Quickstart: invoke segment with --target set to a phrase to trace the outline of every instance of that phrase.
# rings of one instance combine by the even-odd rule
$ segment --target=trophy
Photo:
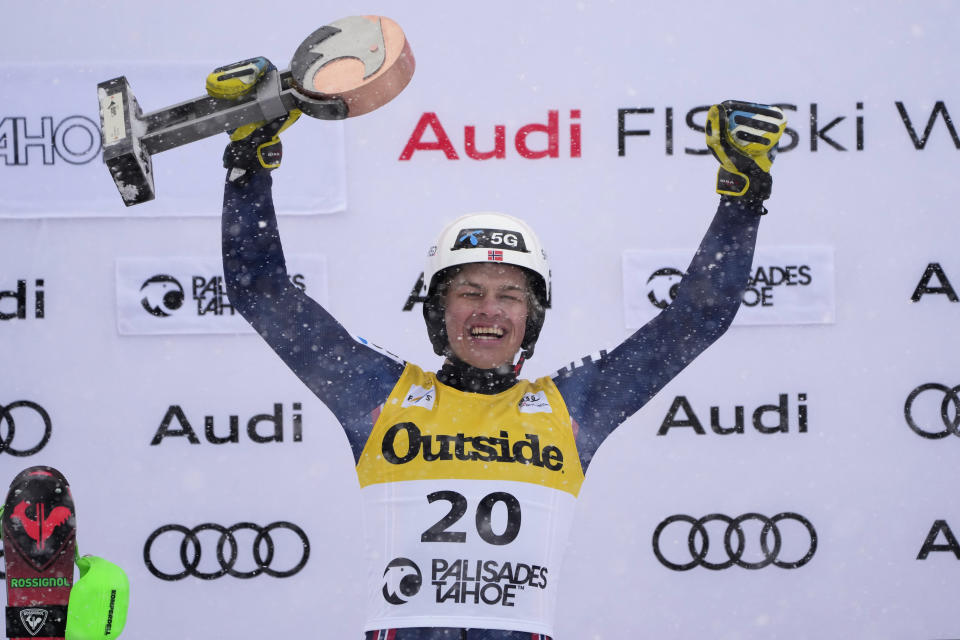
[[[125,203],[129,206],[154,199],[155,195],[151,155],[254,122],[276,119],[296,109],[315,118],[333,120],[362,115],[387,103],[405,88],[414,72],[414,57],[402,30],[394,21],[382,16],[351,16],[319,28],[299,45],[287,70],[269,69],[257,83],[255,90],[232,99],[207,95],[144,114],[124,76],[98,83],[98,92],[104,160]],[[243,62],[213,72],[243,73]]]

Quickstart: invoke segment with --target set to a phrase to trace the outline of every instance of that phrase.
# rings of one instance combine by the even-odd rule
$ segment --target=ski
[[[15,640],[31,640],[35,638],[64,638],[67,618],[67,607],[74,578],[74,563],[76,551],[76,525],[74,505],[68,482],[60,472],[51,467],[37,466],[22,471],[12,481],[4,506],[0,527],[2,535],[7,593],[6,620],[6,636]]]

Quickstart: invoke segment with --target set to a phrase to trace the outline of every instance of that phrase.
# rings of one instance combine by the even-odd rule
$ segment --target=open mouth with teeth
[[[491,327],[481,326],[475,326],[470,329],[470,334],[472,338],[483,339],[502,339],[506,332],[501,328],[495,326]]]

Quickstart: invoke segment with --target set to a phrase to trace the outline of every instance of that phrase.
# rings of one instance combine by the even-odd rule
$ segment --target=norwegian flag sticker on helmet
[[[503,261],[503,252],[498,250],[488,250],[488,261]]]

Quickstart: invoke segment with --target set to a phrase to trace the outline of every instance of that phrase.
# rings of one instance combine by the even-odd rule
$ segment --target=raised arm
[[[750,271],[759,220],[759,212],[737,200],[723,198],[712,222],[679,286],[674,301],[663,311],[611,351],[584,360],[581,366],[563,369],[556,374],[555,381],[578,425],[577,442],[582,464],[586,467],[596,450],[613,429],[642,407],[664,386],[725,332],[730,325],[739,307]]]
[[[360,454],[372,427],[371,412],[385,400],[402,372],[403,363],[353,336],[322,307],[291,282],[288,275],[272,199],[272,178],[269,171],[279,165],[282,150],[277,134],[296,119],[296,115],[286,118],[235,131],[224,155],[224,165],[228,170],[222,214],[222,249],[226,290],[232,305],[254,328],[287,365],[334,414],[344,427],[356,459]]]
[[[609,433],[639,409],[729,328],[741,303],[751,268],[759,219],[766,211],[762,202],[770,195],[771,183],[769,171],[778,141],[786,125],[781,110],[751,103],[727,102],[712,108],[708,115],[707,142],[721,164],[716,187],[721,196],[719,208],[680,284],[672,304],[610,352],[584,359],[581,366],[560,370],[554,378],[577,425],[576,440],[584,469]]]

